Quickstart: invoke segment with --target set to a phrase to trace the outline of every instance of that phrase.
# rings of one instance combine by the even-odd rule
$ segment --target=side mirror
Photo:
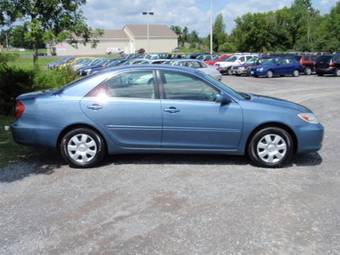
[[[223,107],[223,105],[227,105],[231,103],[231,101],[230,97],[224,94],[217,94],[215,100],[216,103],[220,103]]]

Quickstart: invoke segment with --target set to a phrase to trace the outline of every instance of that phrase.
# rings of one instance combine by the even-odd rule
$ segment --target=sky
[[[196,30],[201,36],[205,36],[209,33],[210,11],[210,0],[87,0],[87,4],[83,9],[84,13],[88,20],[89,25],[94,28],[111,29],[118,29],[127,24],[145,24],[148,22],[151,24],[161,24],[187,26],[190,30]],[[212,12],[214,17],[222,12],[224,17],[227,31],[231,31],[234,26],[234,19],[248,12],[262,12],[279,9],[285,6],[290,6],[293,0],[223,0],[213,0],[213,6]],[[336,4],[337,0],[312,0],[314,8],[319,9],[321,13],[326,13]],[[155,16],[144,16],[140,13],[144,11],[153,11]]]

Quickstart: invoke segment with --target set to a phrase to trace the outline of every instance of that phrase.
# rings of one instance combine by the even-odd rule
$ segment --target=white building
[[[67,41],[59,43],[55,46],[55,53],[59,56],[70,56],[77,55],[75,56],[90,55],[102,55],[111,52],[119,52],[123,51],[126,53],[135,53],[138,49],[143,49],[147,52],[159,53],[162,52],[169,52],[178,47],[178,37],[167,25],[149,25],[149,41],[147,37],[147,25],[126,25],[120,30],[104,30],[102,37],[98,38],[98,42],[95,48],[91,47],[91,43],[83,44],[81,39],[71,45]]]

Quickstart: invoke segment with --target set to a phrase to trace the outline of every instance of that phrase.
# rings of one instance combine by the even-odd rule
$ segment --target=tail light
[[[20,101],[16,101],[15,116],[17,119],[21,117],[25,110],[25,108],[24,104]]]
[[[336,67],[336,63],[332,60],[330,62],[330,67]]]

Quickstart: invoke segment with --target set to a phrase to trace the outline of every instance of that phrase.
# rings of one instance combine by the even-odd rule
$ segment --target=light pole
[[[147,18],[147,52],[150,52],[150,44],[149,39],[150,35],[149,26],[149,21]],[[154,12],[142,12],[142,15],[146,16],[150,15],[148,16],[153,16],[154,14]]]
[[[212,0],[210,0],[210,54],[213,54],[213,17],[212,4]]]

